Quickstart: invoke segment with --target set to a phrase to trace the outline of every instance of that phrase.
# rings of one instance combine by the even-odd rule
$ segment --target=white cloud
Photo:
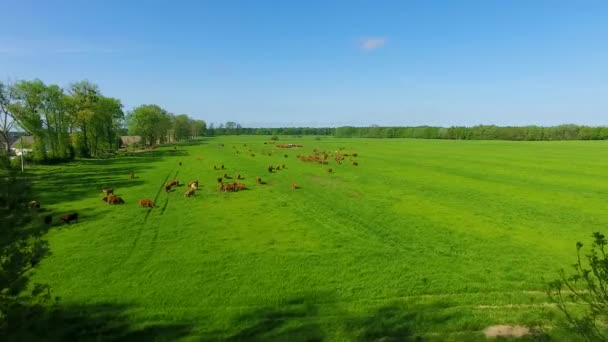
[[[371,51],[379,48],[387,44],[387,37],[369,37],[367,38],[363,38],[358,41],[358,44],[361,49],[365,51]]]

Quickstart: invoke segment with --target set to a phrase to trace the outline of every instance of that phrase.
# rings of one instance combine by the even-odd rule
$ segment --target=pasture
[[[266,143],[268,137],[236,136],[203,139],[196,143],[164,147],[105,160],[81,160],[67,165],[35,167],[40,202],[57,216],[74,210],[80,214],[78,224],[56,225],[48,232],[51,254],[35,271],[32,282],[48,283],[63,306],[73,308],[67,332],[71,336],[102,335],[113,338],[157,337],[190,340],[401,340],[421,338],[425,340],[484,340],[482,330],[495,324],[541,326],[553,337],[565,339],[556,310],[547,303],[543,278],[554,279],[559,269],[575,262],[575,241],[590,242],[591,232],[608,228],[608,142],[534,142],[350,139],[299,137],[281,137],[277,144],[302,144],[302,148],[282,149]],[[327,165],[299,160],[296,155],[312,155],[313,149],[350,154],[339,166],[331,156]],[[241,174],[246,190],[219,193],[217,179],[226,173],[231,177]],[[196,179],[201,185],[193,197],[184,198],[185,185],[166,193],[163,185],[176,177],[183,184]],[[103,187],[110,187],[127,202],[122,205],[109,205],[101,200]],[[141,208],[137,203],[142,197],[154,200],[157,208]],[[267,165],[283,165],[287,168],[269,173]],[[223,164],[226,170],[213,169]],[[265,184],[255,183],[258,176]]]

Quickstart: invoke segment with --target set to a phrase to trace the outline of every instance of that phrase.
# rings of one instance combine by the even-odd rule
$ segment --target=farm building
[[[120,138],[122,147],[123,146],[130,146],[139,143],[141,140],[141,136],[121,136]]]

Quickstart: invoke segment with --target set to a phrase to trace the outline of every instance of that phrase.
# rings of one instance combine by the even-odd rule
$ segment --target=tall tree
[[[176,115],[174,120],[174,124],[173,131],[175,139],[179,141],[187,139],[192,136],[191,131],[192,120],[185,114]]]
[[[141,105],[127,115],[127,120],[130,134],[136,135],[140,135],[145,144],[150,145],[156,144],[159,140],[163,140],[162,135],[166,135],[168,129],[170,124],[170,119],[168,113],[160,107],[156,105]]]
[[[88,157],[91,155],[89,138],[90,133],[89,131],[91,123],[95,115],[95,110],[100,97],[98,86],[87,81],[82,81],[71,84],[69,91],[70,95],[71,113],[74,126],[76,129],[78,151],[80,156],[84,157]]]
[[[9,107],[20,127],[30,134],[34,137],[33,158],[40,161],[46,160],[47,156],[46,152],[45,133],[43,125],[42,116],[48,103],[47,94],[47,87],[42,81],[38,80],[32,81],[18,81],[13,88],[15,96],[15,101]]]
[[[9,133],[14,126],[15,121],[9,108],[13,100],[13,92],[10,86],[5,84],[0,81],[0,134],[6,144],[5,149],[7,155],[9,153],[10,149]]]

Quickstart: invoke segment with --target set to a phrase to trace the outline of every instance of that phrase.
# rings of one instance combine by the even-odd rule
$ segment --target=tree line
[[[527,141],[564,140],[608,140],[608,126],[586,126],[570,124],[554,126],[507,126],[481,125],[470,127],[459,126],[447,127],[426,126],[410,127],[382,127],[378,126],[364,127],[337,127],[334,134],[337,137],[389,138],[409,138],[432,139],[477,140],[504,140]]]
[[[120,135],[141,135],[143,143],[149,145],[192,138],[203,135],[207,124],[202,120],[195,120],[184,114],[174,115],[156,105],[142,105],[125,114],[120,99],[104,96],[97,85],[86,80],[73,83],[64,89],[54,84],[46,84],[40,80],[22,80],[11,84],[0,83],[0,136],[3,142],[10,142],[10,133],[19,127],[34,138],[32,145],[27,147],[33,150],[29,156],[36,161],[44,162],[69,160],[75,157],[97,157],[117,149],[120,145]],[[9,145],[5,144],[5,152],[9,153]]]

